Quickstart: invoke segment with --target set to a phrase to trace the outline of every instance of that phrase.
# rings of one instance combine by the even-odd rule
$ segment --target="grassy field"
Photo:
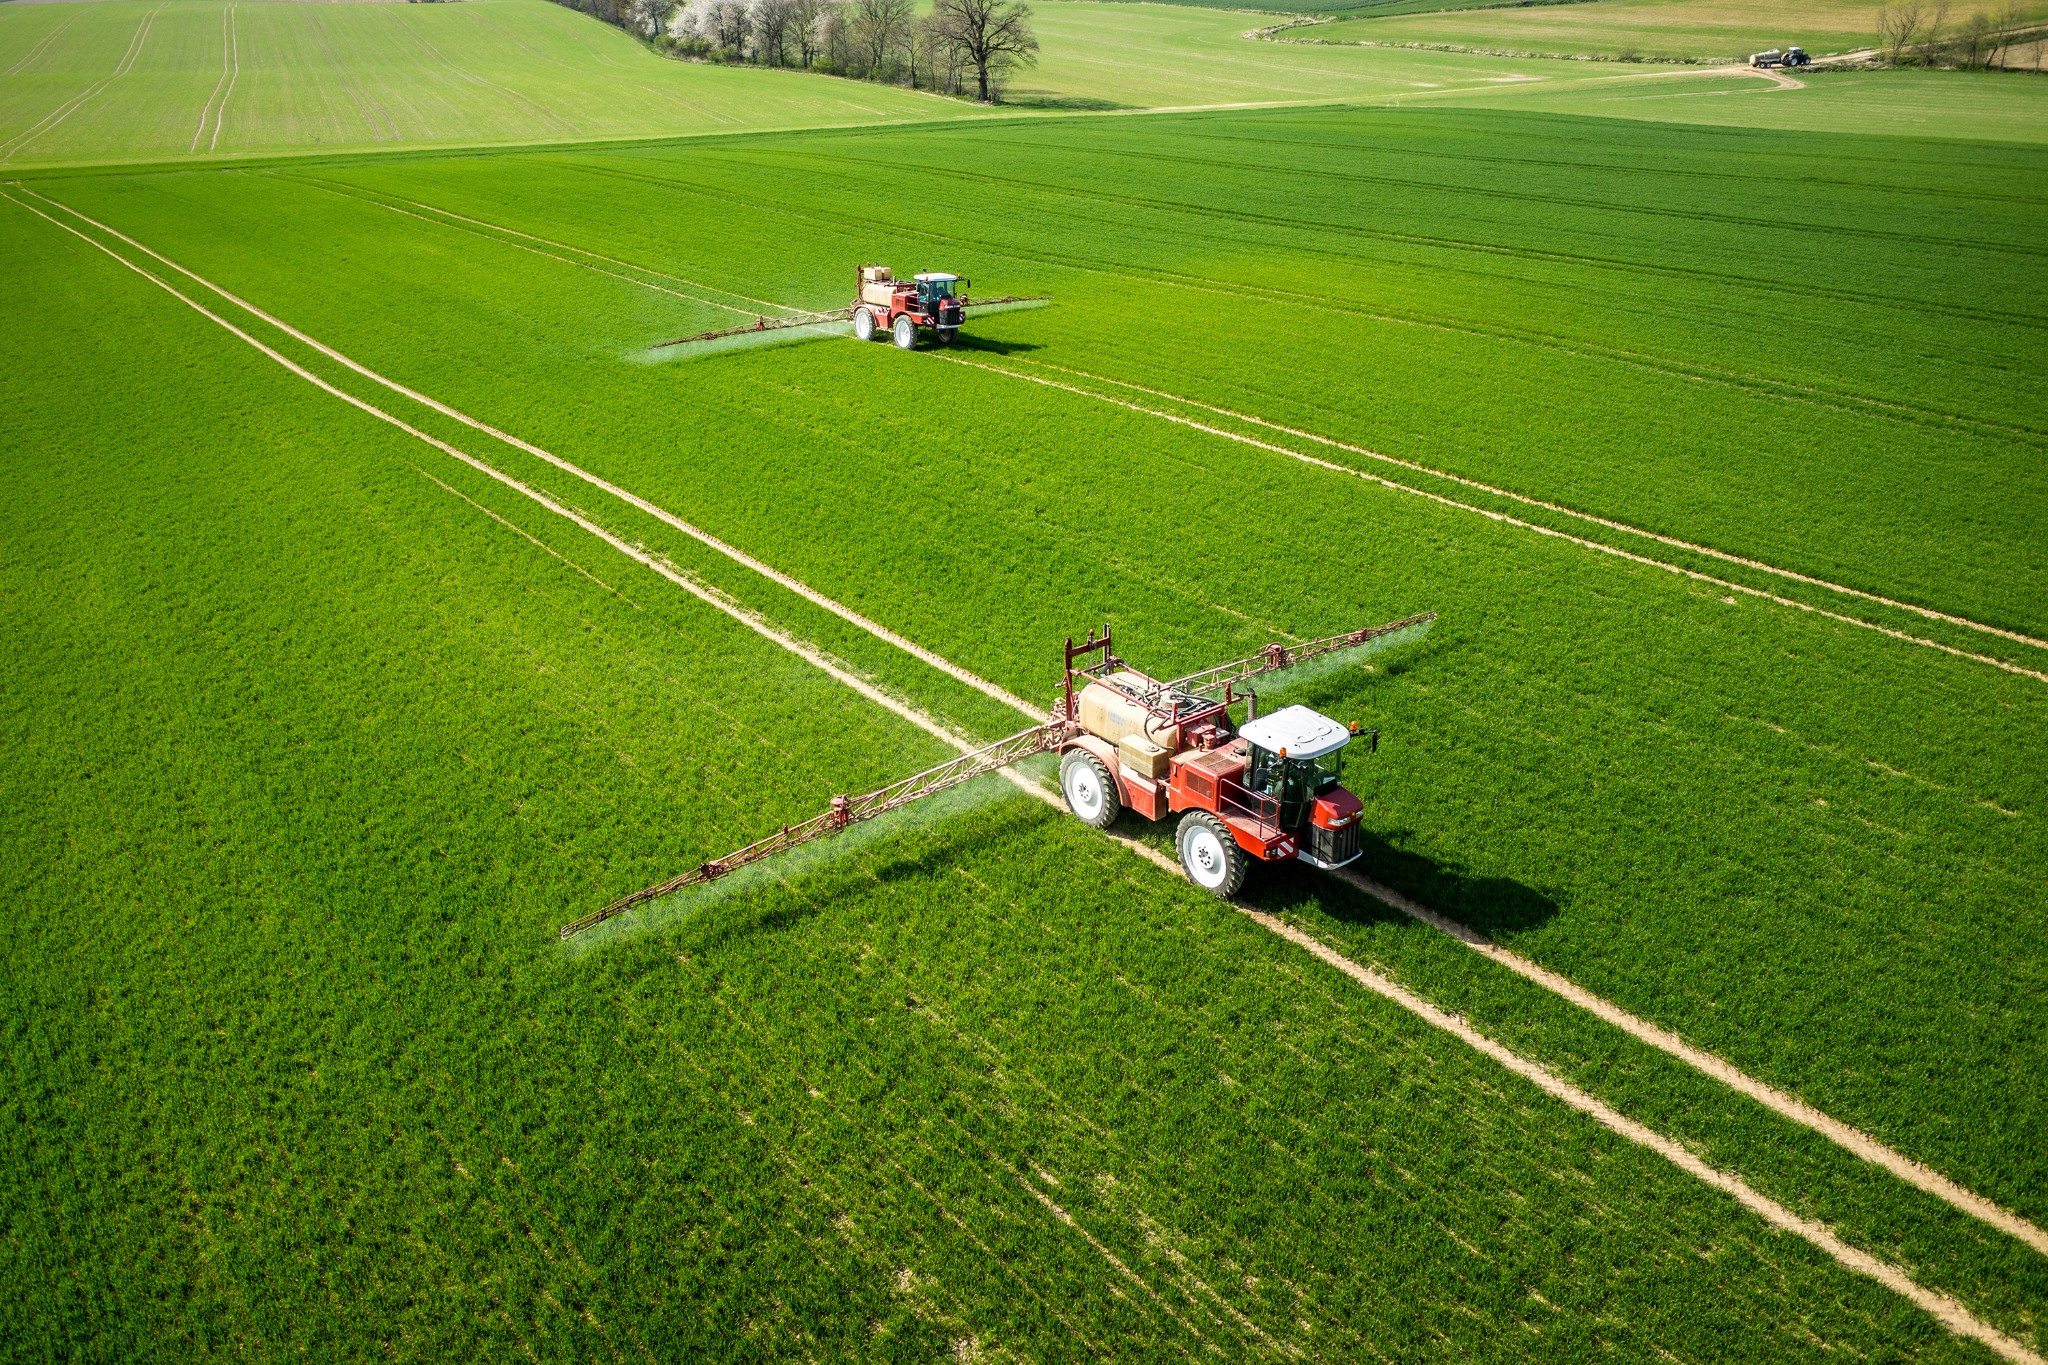
[[[4,846],[20,930],[6,946],[15,1101],[4,1118],[8,1338],[26,1355],[134,1356],[160,1340],[256,1355],[931,1355],[1405,1354],[1980,1358],[1909,1306],[1068,821],[993,795],[804,871],[685,903],[578,956],[554,946],[556,922],[944,750],[476,470],[325,396],[50,221],[23,190],[4,206],[9,442],[4,614],[13,659]],[[1057,638],[1109,617],[1133,660],[1170,672],[1264,642],[1435,607],[1427,640],[1286,696],[1383,727],[1388,742],[1362,773],[1374,874],[2037,1220],[2043,1218],[2043,682],[1857,627],[1859,619],[2040,671],[2045,651],[1528,508],[1518,493],[2023,634],[2048,632],[2041,520],[2041,154],[2026,147],[1688,128],[1499,111],[1333,109],[951,125],[600,151],[333,160],[270,169],[39,178],[24,188],[99,219],[376,369],[613,479],[1009,689],[1043,699]],[[1356,894],[1305,873],[1262,878],[1250,894],[2033,1343],[2048,1263]],[[234,313],[295,362],[525,480],[958,726],[992,738],[1016,718],[674,531]],[[1056,304],[988,318],[953,358],[830,340],[649,364],[649,343],[732,319],[740,298],[826,306],[859,258],[961,272]],[[1846,614],[1834,621],[1485,518],[1496,510]],[[881,204],[859,188],[908,163],[944,193]],[[1339,440],[1503,490],[1493,495],[1250,421]],[[1229,439],[1234,434],[1386,474],[1388,488]],[[137,266],[168,268],[71,218]]]
[[[1345,12],[1336,24],[1315,26],[1312,36],[1333,41],[1429,42],[1546,53],[1616,56],[1628,51],[1649,58],[1739,60],[1767,47],[1795,44],[1817,54],[1863,49],[1876,43],[1878,0],[1817,0],[1799,5],[1796,15],[1770,0],[1583,0],[1579,3],[1461,9],[1444,6],[1435,11],[1380,15],[1376,10]]]
[[[1802,90],[1677,69],[1244,40],[1260,17],[1187,6],[1048,4],[1009,117],[865,84],[659,61],[618,33],[538,0],[422,5],[0,4],[0,621],[12,683],[0,696],[0,868],[15,926],[0,954],[0,1358],[1028,1359],[1209,1357],[1990,1361],[1998,1355],[1710,1183],[1144,860],[996,781],[560,945],[555,925],[954,750],[921,724],[990,740],[1024,723],[1013,710],[461,412],[621,487],[985,679],[1042,704],[1065,637],[1110,619],[1135,664],[1172,674],[1264,645],[1434,608],[1435,627],[1357,668],[1261,690],[1384,731],[1379,755],[1354,761],[1370,876],[2034,1221],[2047,1224],[2048,412],[2048,161],[2038,81],[1917,72],[1810,77]],[[1354,887],[1298,867],[1255,872],[1241,907],[1311,935],[2004,1334],[2009,1361],[2048,1349],[2048,1257]],[[653,344],[781,309],[839,306],[859,260],[961,271],[983,292],[1052,294],[1050,307],[982,315],[950,353],[814,340],[697,351]],[[1296,104],[1123,116],[1142,106]],[[78,165],[212,156],[228,166]]]
[[[216,0],[102,0],[98,3],[0,4],[0,161],[10,166],[52,161],[240,155],[285,149],[546,142],[887,121],[969,113],[964,106],[893,88],[809,79],[796,74],[665,61],[621,32],[543,0],[472,0],[448,5],[292,3],[223,4]]]

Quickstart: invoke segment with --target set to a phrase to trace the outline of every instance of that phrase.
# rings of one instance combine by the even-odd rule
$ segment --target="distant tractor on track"
[[[1751,55],[1750,66],[1760,69],[1770,69],[1778,67],[1802,67],[1811,65],[1811,58],[1801,47],[1792,46],[1782,49],[1772,49]]]
[[[930,332],[941,345],[951,345],[965,319],[967,280],[948,273],[917,273],[912,280],[896,280],[888,266],[864,265],[859,268],[852,317],[856,338],[868,342],[879,332],[887,332],[897,347],[906,350],[915,349],[921,329]]]

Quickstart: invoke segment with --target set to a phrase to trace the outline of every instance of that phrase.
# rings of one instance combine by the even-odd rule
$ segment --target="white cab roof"
[[[948,282],[957,281],[959,277],[953,274],[941,273],[919,273],[914,278],[919,281],[936,282]]]
[[[1346,727],[1302,705],[1293,705],[1249,721],[1239,729],[1240,736],[1260,747],[1276,753],[1284,748],[1289,758],[1310,760],[1342,748],[1352,737]]]

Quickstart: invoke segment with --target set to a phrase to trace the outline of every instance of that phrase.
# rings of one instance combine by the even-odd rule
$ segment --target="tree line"
[[[634,33],[664,52],[691,59],[793,68],[927,89],[949,95],[972,94],[983,103],[999,102],[1012,74],[1020,67],[1035,64],[1039,46],[1030,26],[1030,8],[1020,0],[936,0],[930,12],[919,17],[911,0],[641,0],[557,0]]]
[[[1897,66],[2008,68],[2013,47],[2031,45],[2035,69],[2040,68],[2043,33],[2027,31],[2029,6],[2010,0],[1996,12],[1977,10],[1966,19],[1951,22],[1949,0],[1897,0],[1877,11],[1878,48],[1883,59]]]

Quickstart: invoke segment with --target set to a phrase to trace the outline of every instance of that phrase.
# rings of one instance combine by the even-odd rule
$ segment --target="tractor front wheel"
[[[942,346],[949,346],[953,344],[958,334],[958,328],[938,329],[935,333],[938,344]]]
[[[1182,867],[1192,883],[1221,898],[1229,898],[1241,888],[1246,874],[1247,860],[1227,824],[1213,813],[1197,810],[1188,813],[1179,824],[1177,846]]]
[[[855,310],[853,318],[854,334],[858,340],[865,342],[873,339],[876,329],[874,314],[868,308],[862,307]]]
[[[1121,810],[1119,791],[1114,777],[1100,760],[1083,749],[1070,749],[1063,757],[1060,766],[1061,789],[1071,810],[1082,822],[1098,830],[1109,828]]]
[[[906,351],[914,349],[917,341],[917,325],[907,314],[897,318],[893,325],[893,339],[896,346]]]

